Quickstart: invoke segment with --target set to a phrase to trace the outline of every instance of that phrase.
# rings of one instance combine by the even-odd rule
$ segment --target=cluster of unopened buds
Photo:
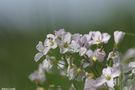
[[[37,51],[39,52],[35,55],[34,60],[37,62],[41,59],[42,62],[39,64],[39,68],[29,76],[30,80],[35,82],[37,85],[46,82],[47,79],[46,74],[53,73],[57,71],[61,77],[66,77],[71,81],[75,80],[78,81],[82,81],[84,85],[84,88],[78,90],[81,90],[135,90],[135,89],[131,83],[133,83],[134,79],[135,69],[135,62],[132,60],[135,60],[135,49],[133,48],[128,50],[125,54],[121,54],[118,50],[118,47],[120,43],[123,39],[126,33],[121,31],[114,31],[114,44],[111,49],[111,44],[109,44],[108,43],[111,38],[111,35],[107,33],[102,33],[99,31],[91,31],[87,34],[80,34],[78,33],[72,34],[69,32],[67,32],[63,29],[59,29],[61,30],[54,31],[54,34],[48,34],[44,42],[39,41],[39,42],[36,47]],[[71,85],[68,89],[69,90],[77,90],[75,85],[72,82]],[[49,87],[48,88],[48,89],[43,89],[42,87],[38,87],[37,90],[54,90]],[[54,89],[56,90],[65,90],[60,86],[59,85],[59,89]],[[109,45],[109,49],[106,48],[107,44]],[[54,85],[49,85],[52,86]]]

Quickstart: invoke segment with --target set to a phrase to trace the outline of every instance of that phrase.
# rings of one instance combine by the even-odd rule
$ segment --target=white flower
[[[89,32],[89,34],[85,34],[84,36],[86,37],[87,41],[88,41],[92,40],[92,36],[93,32]]]
[[[130,62],[128,66],[134,68],[135,68],[135,61],[131,62]]]
[[[125,34],[125,32],[119,31],[115,31],[114,34],[114,40],[116,44],[120,43],[120,41],[124,38]]]
[[[103,62],[106,55],[105,51],[100,49],[96,49],[98,50],[95,50],[94,55],[96,59],[100,62]]]
[[[90,48],[86,53],[86,54],[90,59],[93,55],[93,52]]]
[[[45,56],[49,51],[51,49],[55,49],[57,46],[57,44],[55,40],[56,40],[56,36],[52,35],[54,34],[49,34],[48,33],[47,38],[44,42],[44,45],[40,40],[39,42],[36,47],[36,48],[39,52],[35,55],[34,59],[36,62],[42,58],[44,54]]]
[[[90,48],[90,46],[94,43],[90,43],[92,42],[91,37],[93,35],[89,34],[83,34],[85,35],[81,36],[78,42],[80,46],[81,47]]]
[[[74,52],[79,52],[80,46],[76,41],[72,40],[70,45],[69,46],[69,51]]]
[[[76,79],[75,78],[77,74],[77,69],[76,65],[72,64],[73,65],[68,65],[67,72],[67,76],[69,79],[70,80]]]
[[[53,60],[55,60],[55,57],[52,57],[46,56],[46,58],[42,63],[42,68],[46,71],[48,72],[52,69],[53,65]]]
[[[120,52],[116,51],[111,51],[108,56],[107,59],[108,60],[112,59],[113,61],[113,65],[118,66],[119,66],[121,58]]]
[[[97,90],[97,87],[95,85],[96,81],[93,79],[89,77],[87,77],[85,81],[84,90]]]
[[[82,56],[86,53],[87,49],[85,47],[81,47],[79,51],[80,56]]]
[[[35,55],[34,59],[37,63],[38,59],[39,61],[41,57],[42,58],[44,54],[45,56],[50,49],[47,47],[46,48],[40,40],[39,42],[36,47],[36,48],[39,52]]]
[[[100,83],[95,84],[97,85],[95,86],[100,86],[104,84],[105,83],[107,83],[108,87],[113,88],[114,88],[115,83],[114,82],[114,78],[119,76],[120,74],[120,67],[106,67],[108,68],[104,68],[102,71],[102,76],[95,81]]]
[[[96,49],[93,53],[93,51],[89,49],[86,53],[86,54],[88,57],[89,58],[95,61],[98,60],[100,62],[102,62],[104,59],[106,55],[105,51],[104,51],[100,49]]]
[[[54,32],[57,37],[61,37],[62,36],[66,33],[64,29],[60,29],[60,30]]]
[[[57,62],[57,69],[59,70],[60,74],[60,75],[65,76],[66,76],[66,67],[65,69],[66,65],[65,67],[66,63],[64,60],[64,58],[63,58]]]
[[[36,90],[46,90],[42,87],[37,87]]]
[[[58,68],[63,69],[64,69],[66,64],[64,60],[59,60],[57,64],[58,66]]]
[[[68,52],[70,43],[71,41],[71,33],[67,32],[66,34],[62,36],[60,46],[60,53],[64,54],[64,53]]]
[[[126,53],[125,53],[123,58],[124,62],[126,60],[132,59],[135,59],[135,48],[132,48],[128,49]]]
[[[83,38],[84,36],[84,41],[85,41],[84,45],[86,48],[90,48],[90,46],[94,44],[93,42],[95,41],[92,40],[92,36],[93,32],[89,32],[89,34],[84,34]]]
[[[135,61],[131,62],[128,64],[128,67],[132,69],[132,74],[135,74]]]
[[[80,39],[82,36],[81,34],[77,33],[78,34],[73,34],[72,36],[72,40],[76,41],[78,43]]]
[[[57,46],[56,40],[56,36],[52,34],[48,34],[47,37],[47,38],[44,43],[45,47],[51,47],[49,48],[55,49]]]
[[[95,44],[106,43],[104,44],[108,43],[109,40],[111,36],[107,33],[102,33],[98,31],[95,31],[94,33],[93,31],[92,38],[94,40]]]
[[[32,82],[33,81],[37,83],[43,83],[45,80],[45,76],[44,72],[40,72],[38,69],[37,71],[34,71],[31,75],[30,73],[29,78]]]

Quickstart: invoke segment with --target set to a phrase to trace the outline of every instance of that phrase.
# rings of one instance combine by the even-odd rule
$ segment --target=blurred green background
[[[130,33],[135,34],[135,1],[131,0],[121,0],[117,1],[111,0],[74,0],[0,0],[0,88],[8,88],[12,87],[18,90],[35,90],[36,85],[28,79],[28,75],[32,72],[38,67],[38,63],[34,62],[33,58],[37,51],[36,51],[35,47],[39,40],[43,41],[48,33],[53,33],[53,31],[62,28],[73,33],[77,32],[82,33],[87,33],[91,30],[98,30],[107,32],[113,34],[113,30],[121,30]],[[120,47],[121,50],[124,51],[129,48],[135,46],[135,37],[131,36],[126,36]],[[65,85],[67,84],[66,81],[60,80],[53,77],[50,81],[57,83],[62,83]]]

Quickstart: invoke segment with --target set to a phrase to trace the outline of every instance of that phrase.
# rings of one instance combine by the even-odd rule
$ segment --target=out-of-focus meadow
[[[0,88],[8,88],[12,87],[18,90],[35,90],[36,85],[28,79],[28,75],[32,72],[38,67],[38,63],[34,62],[33,58],[37,51],[36,51],[35,47],[39,40],[43,41],[48,33],[53,33],[53,31],[62,28],[73,33],[77,32],[80,33],[87,33],[91,30],[98,30],[107,32],[111,34],[115,30],[121,30],[130,33],[135,34],[135,12],[134,10],[135,6],[135,2],[132,0],[121,0],[117,1],[93,0],[41,0],[0,0]],[[120,48],[123,52],[127,49],[135,46],[135,37],[131,36],[126,36],[122,43]],[[60,80],[56,77],[52,77],[49,82],[53,82],[56,84],[62,84],[66,87],[70,83],[62,79]],[[109,45],[112,46],[112,44]],[[79,86],[78,89],[79,90]]]

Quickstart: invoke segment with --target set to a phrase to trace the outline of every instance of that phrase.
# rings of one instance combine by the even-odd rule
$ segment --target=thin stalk
[[[135,37],[135,34],[133,33],[126,33],[126,35],[130,36]]]

